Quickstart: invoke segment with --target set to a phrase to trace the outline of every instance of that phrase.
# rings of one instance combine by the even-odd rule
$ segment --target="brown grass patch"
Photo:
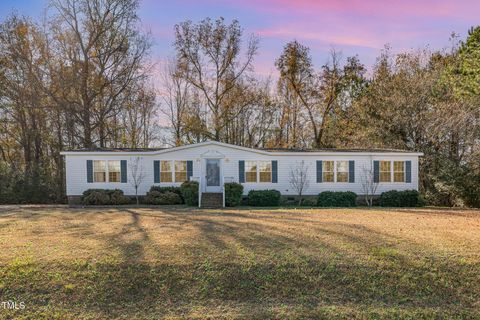
[[[480,211],[439,209],[257,209],[204,210],[185,208],[117,208],[106,209],[35,206],[0,206],[0,296],[26,303],[26,310],[8,311],[0,310],[0,317],[65,318],[85,319],[112,318],[126,319],[139,318],[314,318],[434,318],[444,315],[461,318],[480,317]]]

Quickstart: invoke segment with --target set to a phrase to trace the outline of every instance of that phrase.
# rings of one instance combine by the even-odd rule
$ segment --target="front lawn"
[[[204,210],[184,208],[158,209],[145,208],[91,209],[39,206],[0,206],[0,301],[24,302],[26,309],[12,310],[0,308],[0,319],[159,319],[193,318],[236,319],[332,319],[375,319],[384,318],[395,319],[480,318],[480,211],[439,209],[275,209]]]

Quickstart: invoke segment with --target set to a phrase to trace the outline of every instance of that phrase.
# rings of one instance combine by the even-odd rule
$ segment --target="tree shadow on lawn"
[[[33,305],[45,306],[45,301],[52,306],[61,305],[81,313],[93,312],[104,317],[132,316],[145,309],[145,314],[188,316],[200,307],[215,309],[226,303],[237,305],[237,313],[248,315],[253,304],[257,306],[256,312],[278,318],[271,306],[288,305],[312,312],[324,306],[331,307],[351,306],[354,311],[383,307],[417,314],[433,308],[439,314],[460,311],[478,313],[479,293],[480,263],[462,264],[456,260],[437,258],[415,243],[407,243],[408,252],[397,246],[406,240],[360,225],[334,221],[292,220],[289,215],[274,220],[268,215],[252,215],[237,213],[222,214],[199,210],[191,214],[166,210],[140,213],[131,209],[123,209],[130,219],[118,233],[100,236],[105,243],[122,253],[119,260],[46,265],[38,264],[39,271],[60,273],[62,277],[53,281],[40,272],[28,279],[30,286],[26,288],[17,285],[23,282],[6,271],[3,292],[12,296],[31,295]],[[181,243],[177,253],[193,257],[183,264],[166,261],[144,261],[146,246],[161,250],[169,249],[154,241],[142,223],[143,216],[158,220],[158,227],[168,224],[178,229],[192,227],[199,233],[193,237],[191,243]],[[66,284],[76,284],[71,290]]]

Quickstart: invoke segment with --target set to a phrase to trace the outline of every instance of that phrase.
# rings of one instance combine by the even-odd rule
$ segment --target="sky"
[[[260,75],[276,75],[274,61],[281,54],[283,46],[289,41],[296,40],[310,48],[315,66],[319,68],[327,61],[329,52],[333,49],[340,52],[343,58],[355,55],[370,69],[386,44],[395,52],[421,48],[427,46],[433,50],[447,48],[450,44],[449,37],[453,31],[464,39],[470,27],[479,24],[480,0],[459,0],[455,1],[437,0],[239,0],[142,0],[140,6],[139,15],[142,21],[142,27],[152,32],[154,43],[152,58],[160,64],[174,54],[172,46],[174,33],[173,29],[175,24],[187,20],[197,22],[206,17],[216,18],[223,17],[228,21],[236,18],[244,29],[245,36],[252,34],[258,35],[260,42],[259,52],[255,60],[255,71]],[[25,15],[38,18],[47,4],[48,0],[0,0],[0,21],[13,10]]]

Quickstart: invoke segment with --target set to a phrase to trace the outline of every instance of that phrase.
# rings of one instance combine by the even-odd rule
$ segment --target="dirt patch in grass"
[[[480,211],[437,209],[335,209],[207,210],[176,208],[149,208],[75,209],[63,207],[0,206],[0,295],[3,300],[24,301],[27,308],[21,310],[0,310],[0,320],[15,317],[29,319],[96,319],[109,318],[128,319],[191,318],[251,319],[358,318],[480,318]]]

